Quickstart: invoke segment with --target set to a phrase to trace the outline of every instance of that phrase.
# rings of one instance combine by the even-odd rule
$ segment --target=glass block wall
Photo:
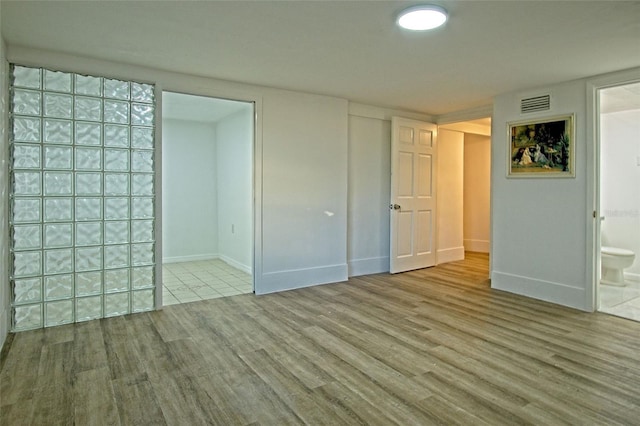
[[[154,309],[154,114],[155,106],[153,85],[12,65],[10,79],[10,190],[11,272],[13,330],[18,331]]]

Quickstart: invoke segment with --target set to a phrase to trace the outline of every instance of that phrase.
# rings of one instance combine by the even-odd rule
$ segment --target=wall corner
[[[7,129],[8,123],[7,119],[8,97],[8,64],[6,60],[6,46],[3,39],[0,34],[0,155],[0,272],[0,316],[0,351],[4,345],[10,329],[10,290],[8,269],[9,263],[9,255],[8,250],[9,246],[8,213],[8,190],[9,183],[8,162],[9,154],[8,156]]]

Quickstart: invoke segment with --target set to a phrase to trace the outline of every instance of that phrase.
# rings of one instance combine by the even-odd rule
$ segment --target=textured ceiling
[[[417,2],[395,1],[276,1],[188,1],[81,1],[4,1],[0,3],[3,36],[8,46],[26,46],[151,67],[190,74],[335,96],[369,104],[399,108],[437,115],[488,105],[496,94],[528,89],[608,72],[640,66],[640,2],[598,1],[435,1],[449,10],[450,19],[445,27],[429,33],[409,33],[394,27],[396,12]]]

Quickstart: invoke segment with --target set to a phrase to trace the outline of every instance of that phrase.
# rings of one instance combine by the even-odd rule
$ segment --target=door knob
[[[397,204],[390,204],[390,209],[397,210],[401,209],[401,206]]]

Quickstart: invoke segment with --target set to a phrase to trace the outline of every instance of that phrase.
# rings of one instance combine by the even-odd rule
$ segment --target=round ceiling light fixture
[[[441,26],[447,21],[448,17],[446,10],[441,7],[433,5],[418,5],[404,10],[398,15],[397,24],[402,28],[415,31],[422,31],[434,29]]]

